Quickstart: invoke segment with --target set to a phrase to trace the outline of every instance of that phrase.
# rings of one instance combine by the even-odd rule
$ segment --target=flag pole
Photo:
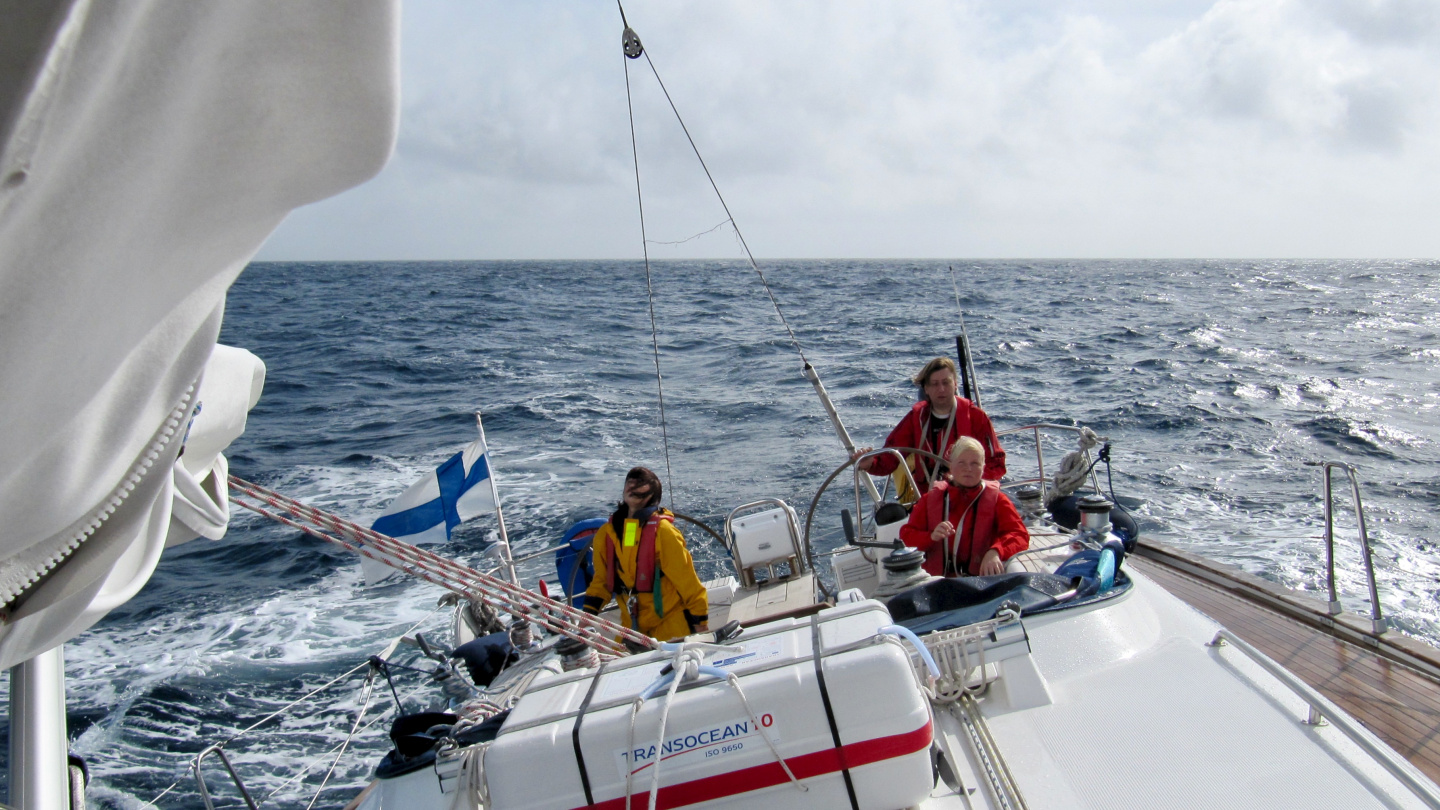
[[[519,585],[518,574],[514,562],[503,517],[500,500],[496,483],[496,471],[491,461],[487,442],[485,436],[481,413],[478,409],[475,413],[479,435],[485,450],[486,462],[489,468],[488,480],[492,491],[492,497],[494,501],[500,539],[502,546],[502,563],[508,572],[510,580],[515,585]]]

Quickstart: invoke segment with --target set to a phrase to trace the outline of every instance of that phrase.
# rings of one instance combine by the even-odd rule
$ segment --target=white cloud
[[[1436,170],[1440,168],[1440,14],[1429,0],[1222,0],[1216,3],[1028,2],[762,4],[631,0],[626,8],[756,253],[765,256],[1205,256],[1440,255]],[[612,5],[562,3],[441,5],[413,2],[406,7],[404,116],[397,155],[386,172],[366,187],[292,215],[261,255],[272,258],[423,258],[634,257],[640,252],[617,16]],[[673,241],[704,230],[725,218],[643,60],[629,62],[650,238]],[[652,256],[739,256],[733,236],[718,232],[678,247],[655,246]]]

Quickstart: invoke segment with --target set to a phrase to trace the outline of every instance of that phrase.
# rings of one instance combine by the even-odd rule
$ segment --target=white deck
[[[1077,615],[1053,614],[1026,621],[1034,662],[1054,702],[1020,710],[1011,709],[1003,689],[994,689],[980,706],[1026,803],[1033,808],[1269,808],[1344,809],[1425,806],[1333,726],[1306,726],[1305,704],[1236,649],[1207,647],[1219,626],[1133,571],[1136,587],[1119,602]],[[967,757],[959,776],[972,791],[969,804],[942,784],[923,808],[995,807],[971,762],[966,735],[954,711],[937,710],[937,730],[949,749]]]

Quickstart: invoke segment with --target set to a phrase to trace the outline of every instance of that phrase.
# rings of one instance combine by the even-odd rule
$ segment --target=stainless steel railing
[[[1349,480],[1356,517],[1363,561],[1370,596],[1372,630],[1377,635],[1383,634],[1388,628],[1382,613],[1375,576],[1373,561],[1355,467],[1345,462],[1333,461],[1307,462],[1310,466],[1319,466],[1322,470],[1325,528],[1324,536],[1326,556],[1328,599],[1328,610],[1331,615],[1337,615],[1343,612],[1343,607],[1338,599],[1335,573],[1333,503],[1333,470],[1343,470]]]
[[[192,765],[200,794],[203,802],[207,810],[214,810],[214,806],[202,773],[202,765],[205,758],[212,753],[217,754],[239,790],[249,810],[257,810],[257,806],[244,786],[238,774],[230,762],[221,745],[215,744],[205,749],[197,756]]]
[[[997,431],[997,438],[1027,432],[1031,432],[1034,444],[1038,474],[1037,478],[1022,479],[1007,481],[1006,485],[1007,489],[1028,484],[1038,484],[1041,492],[1041,504],[1049,503],[1049,492],[1050,484],[1045,472],[1044,453],[1040,436],[1041,430],[1051,430],[1066,431],[1078,434],[1082,433],[1083,427],[1046,423],[1039,423]],[[1091,467],[1089,474],[1091,485],[1097,493],[1101,491],[1097,476],[1093,468],[1093,460],[1088,449],[1083,452],[1086,463]]]

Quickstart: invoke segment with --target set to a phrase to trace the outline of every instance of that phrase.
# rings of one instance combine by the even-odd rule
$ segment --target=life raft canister
[[[657,512],[650,516],[642,530],[637,531],[639,522],[633,519],[626,519],[624,527],[624,546],[629,547],[636,544],[636,534],[640,534],[638,541],[635,581],[631,590],[638,593],[648,591],[652,594],[653,606],[657,618],[663,618],[663,601],[661,593],[661,571],[656,546],[658,526],[661,521],[673,522],[673,516]],[[613,594],[617,594],[617,562],[618,558],[617,539],[612,535],[603,550],[607,573],[607,589]]]

